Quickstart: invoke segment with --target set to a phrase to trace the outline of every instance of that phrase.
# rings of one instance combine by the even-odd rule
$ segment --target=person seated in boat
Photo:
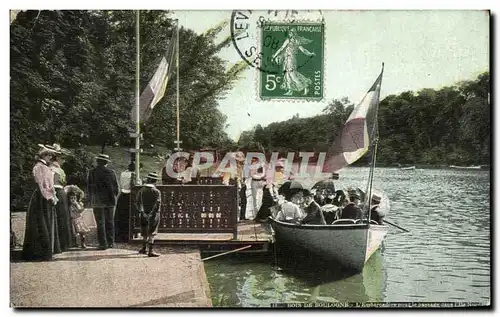
[[[346,206],[344,206],[340,214],[340,219],[354,219],[352,220],[360,219],[362,215],[362,211],[359,205],[360,201],[360,197],[358,193],[355,191],[351,191],[349,194],[349,201]]]
[[[304,201],[304,206],[305,206],[304,210],[306,214],[305,218],[301,220],[301,224],[326,224],[324,217],[319,205],[314,201],[314,197],[312,192],[307,189],[303,189]]]
[[[350,202],[354,202],[357,204],[355,205],[360,205],[360,198],[361,200],[360,194],[356,189],[350,188],[348,189],[347,190],[347,197],[348,197]]]
[[[384,216],[380,213],[380,209],[381,197],[373,193],[372,197],[371,206],[370,219],[376,221],[379,225],[383,225],[383,220]]]
[[[325,198],[325,205],[321,206],[321,210],[323,213],[325,220],[327,224],[331,224],[333,221],[337,220],[339,208],[333,204],[334,195],[330,195]]]
[[[334,198],[333,199],[332,204],[338,207],[339,207],[343,208],[346,204],[344,203],[347,199],[348,196],[344,190],[338,190],[333,193]]]
[[[315,191],[314,196],[314,200],[320,207],[326,204],[325,199],[325,191],[321,189],[319,189]]]
[[[295,203],[300,199],[294,197],[298,195],[297,194],[292,197],[292,201],[286,201],[281,195],[281,199],[279,199],[279,209],[274,218],[279,221],[285,222],[296,223],[300,223],[300,220],[304,218],[304,215],[301,210],[299,204]]]

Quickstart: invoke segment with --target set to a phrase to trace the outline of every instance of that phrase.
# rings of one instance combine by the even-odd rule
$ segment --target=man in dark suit
[[[324,217],[319,205],[314,201],[314,196],[312,192],[307,189],[303,190],[305,205],[306,206],[304,210],[307,216],[300,222],[303,224],[326,224]]]
[[[119,189],[117,178],[114,171],[106,166],[110,161],[109,156],[105,154],[99,154],[96,158],[97,166],[88,173],[87,184],[87,198],[93,211],[97,226],[98,241],[99,245],[98,249],[102,250],[113,247],[114,241],[114,215]]]
[[[343,219],[354,219],[352,220],[360,219],[362,216],[362,211],[360,207],[359,208],[360,196],[356,191],[349,191],[349,203],[342,209],[340,218]]]

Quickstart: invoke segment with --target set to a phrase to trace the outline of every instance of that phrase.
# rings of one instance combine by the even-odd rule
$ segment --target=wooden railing
[[[160,209],[160,218],[159,233],[233,233],[233,238],[236,239],[237,233],[238,193],[237,186],[214,185],[208,184],[206,185],[156,185],[161,193],[162,202]],[[130,197],[129,239],[132,239],[134,234],[140,232],[140,224],[136,207],[135,200],[136,194],[141,186],[133,187]],[[199,183],[210,183],[208,179]]]

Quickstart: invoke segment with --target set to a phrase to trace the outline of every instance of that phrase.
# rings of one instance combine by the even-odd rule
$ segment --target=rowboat
[[[470,170],[479,170],[483,167],[479,166],[460,166],[450,165],[449,167],[453,169]]]
[[[299,224],[280,221],[270,216],[270,223],[274,233],[274,239],[278,245],[289,246],[291,251],[296,247],[307,251],[312,255],[328,261],[335,262],[344,267],[357,271],[361,271],[370,256],[379,248],[387,234],[388,227],[377,223],[370,219],[371,213],[366,211],[371,210],[372,187],[376,158],[378,136],[377,115],[383,69],[382,65],[382,71],[375,82],[362,100],[353,110],[337,137],[333,149],[333,154],[327,163],[328,168],[334,172],[352,164],[367,153],[371,152],[371,161],[366,193],[364,197],[365,215],[364,219],[339,219],[330,224],[317,225],[309,224]]]
[[[279,244],[296,246],[308,251],[312,254],[321,258],[329,262],[335,262],[346,268],[356,271],[361,271],[368,260],[381,245],[388,231],[388,226],[369,223],[355,223],[324,225],[301,225],[283,222],[271,218],[270,223],[273,229],[275,239]]]
[[[399,169],[404,170],[415,170],[416,167],[414,166],[410,166],[408,167],[402,167]]]

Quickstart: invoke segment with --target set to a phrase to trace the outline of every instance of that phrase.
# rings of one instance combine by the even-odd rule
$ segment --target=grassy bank
[[[164,155],[168,152],[168,148],[158,147],[159,148],[150,149],[140,154],[140,161],[143,165],[141,171],[141,178],[145,177],[150,172],[155,172],[160,173],[165,163],[164,159],[162,159],[160,155]],[[107,146],[104,150],[105,154],[109,155],[112,162],[108,166],[118,174],[123,171],[126,170],[130,162],[130,153],[128,152],[128,148]],[[101,146],[84,146],[83,149],[89,153],[95,156],[101,153]]]

